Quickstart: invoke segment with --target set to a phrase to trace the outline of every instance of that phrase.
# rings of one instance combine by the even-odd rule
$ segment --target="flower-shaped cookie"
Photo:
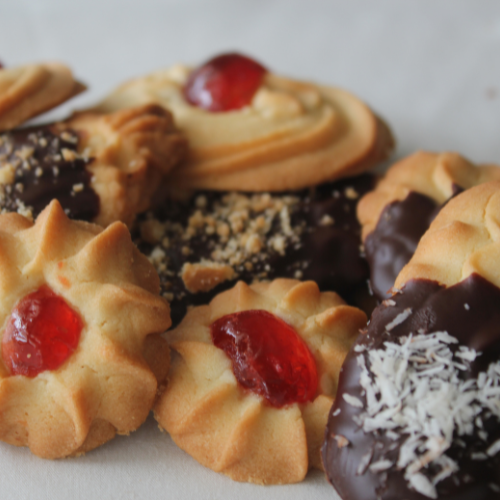
[[[83,453],[104,443],[117,433],[126,434],[138,428],[147,416],[155,398],[158,382],[165,378],[168,365],[168,347],[159,336],[170,324],[169,305],[158,296],[159,282],[154,269],[132,243],[127,228],[119,221],[105,229],[89,223],[69,220],[57,201],[53,201],[38,217],[35,224],[16,213],[0,214],[0,312],[2,351],[0,363],[0,439],[11,444],[29,447],[34,454],[47,458],[56,458]]]
[[[418,152],[393,165],[378,184],[375,190],[365,195],[358,204],[358,217],[362,226],[362,236],[371,273],[371,286],[376,296],[381,300],[385,299],[399,272],[412,256],[420,239],[441,207],[452,197],[464,190],[491,180],[500,180],[500,167],[493,165],[476,166],[456,153],[440,153]]]
[[[273,191],[304,188],[364,171],[387,157],[393,148],[393,139],[388,128],[367,106],[354,96],[342,90],[283,78],[269,72],[253,61],[238,54],[226,54],[213,59],[195,71],[180,65],[136,79],[121,85],[95,109],[106,112],[152,102],[168,107],[172,112],[179,127],[188,137],[190,144],[190,153],[187,163],[173,174],[169,186],[220,190]],[[204,75],[214,74],[222,61],[224,67],[220,73],[222,81],[236,72],[235,81],[227,81],[213,92],[214,98],[224,92],[237,93],[247,89],[250,79],[241,77],[248,69],[260,68],[254,91],[248,94],[249,102],[238,109],[224,109],[213,112],[192,104],[187,95],[192,89],[201,98],[212,90],[217,82],[212,82],[202,89]],[[202,75],[198,82],[190,81],[190,76],[196,73]]]
[[[169,112],[156,105],[148,105],[121,111],[107,115],[84,113],[76,115],[68,120],[45,126],[14,130],[0,136],[0,207],[5,211],[17,211],[25,215],[35,216],[54,198],[59,200],[66,212],[71,218],[95,222],[105,226],[117,220],[130,224],[137,213],[148,208],[152,195],[161,179],[180,159],[186,151],[186,141],[176,130]]]
[[[176,443],[202,464],[235,480],[266,484],[291,483],[301,481],[310,467],[321,468],[319,449],[322,440],[328,412],[336,392],[340,367],[359,330],[366,322],[366,316],[362,311],[347,305],[333,292],[320,292],[315,283],[284,279],[278,279],[268,283],[256,283],[250,286],[240,282],[233,288],[215,297],[209,305],[196,307],[189,312],[178,327],[169,333],[170,344],[179,354],[173,358],[169,382],[154,408],[155,415],[161,427],[168,431]],[[211,334],[215,322],[242,311],[272,318],[280,324],[295,331],[312,357],[317,375],[317,386],[313,386],[311,397],[305,402],[280,405],[271,404],[267,398],[241,386],[236,377],[230,359],[225,351],[215,346]],[[278,331],[271,329],[266,334],[275,339]],[[287,366],[286,360],[277,366]]]

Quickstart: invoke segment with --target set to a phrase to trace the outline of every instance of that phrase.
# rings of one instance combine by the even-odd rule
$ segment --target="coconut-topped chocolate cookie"
[[[188,305],[206,304],[216,294],[233,286],[237,279],[247,282],[285,277],[316,281],[321,290],[335,290],[350,303],[359,304],[367,297],[368,266],[361,254],[360,241],[360,229],[355,213],[358,199],[373,187],[373,177],[364,175],[318,186],[313,189],[286,193],[198,192],[185,201],[167,200],[159,209],[140,218],[137,234],[139,248],[150,257],[160,275],[164,296],[170,301],[174,324],[183,318]]]
[[[415,255],[396,280],[397,292],[375,309],[366,332],[360,335],[342,368],[337,399],[330,413],[323,453],[323,462],[329,479],[344,500],[423,500],[428,498],[490,500],[500,497],[500,276],[496,263],[500,257],[500,182],[491,182],[471,189],[457,196],[444,207],[420,242]]]

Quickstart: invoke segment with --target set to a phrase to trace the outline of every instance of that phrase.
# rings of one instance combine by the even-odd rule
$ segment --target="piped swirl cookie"
[[[58,199],[68,216],[75,219],[91,221],[104,226],[118,220],[130,225],[138,212],[148,209],[152,195],[162,178],[183,156],[187,148],[186,141],[176,130],[169,112],[156,105],[146,105],[109,114],[80,113],[65,121],[44,126],[13,130],[0,135],[0,206],[3,211],[17,211],[24,215],[34,217],[53,199]]]
[[[38,217],[35,224],[17,213],[0,214],[0,311],[1,335],[0,384],[0,440],[19,446],[28,446],[34,454],[46,458],[57,458],[81,454],[100,445],[119,434],[126,434],[138,428],[148,415],[156,395],[158,383],[165,379],[169,361],[168,346],[159,335],[170,325],[169,305],[158,295],[159,283],[154,269],[133,244],[126,226],[118,222],[105,229],[93,224],[69,220],[57,201],[53,201]]]
[[[239,54],[227,54],[214,58],[195,70],[182,66],[175,66],[123,84],[95,108],[104,113],[135,105],[153,102],[168,107],[172,112],[179,127],[189,138],[190,152],[187,162],[172,174],[168,184],[176,188],[260,191],[279,191],[302,188],[362,172],[386,158],[393,148],[393,139],[387,126],[361,101],[343,90],[283,78],[269,72],[259,64]]]
[[[14,128],[28,120],[62,103],[81,92],[87,87],[75,80],[70,69],[61,63],[49,63],[33,64],[10,68],[0,68],[0,131],[5,131]]]
[[[451,198],[466,189],[488,181],[500,179],[500,167],[492,165],[477,166],[455,153],[440,153],[418,152],[393,165],[379,182],[375,190],[365,195],[358,204],[358,217],[362,226],[362,235],[367,259],[370,265],[371,287],[376,297],[380,300],[390,296],[390,291],[399,272],[411,258],[421,237],[443,205]]]
[[[177,328],[167,333],[170,345],[175,349],[168,383],[154,408],[156,419],[178,445],[202,464],[235,480],[264,484],[294,483],[302,480],[310,467],[321,468],[319,453],[328,411],[336,392],[340,366],[358,330],[366,324],[366,315],[358,309],[345,305],[337,294],[330,292],[321,293],[314,282],[300,282],[296,280],[277,279],[271,282],[248,285],[240,282],[232,289],[217,296],[209,304],[191,309]]]
[[[329,479],[344,500],[423,500],[428,499],[495,500],[500,494],[500,276],[498,264],[500,257],[500,182],[494,181],[472,188],[450,200],[437,216],[422,238],[412,259],[396,279],[397,292],[375,309],[366,333],[360,335],[342,367],[337,398],[331,411],[322,456]]]

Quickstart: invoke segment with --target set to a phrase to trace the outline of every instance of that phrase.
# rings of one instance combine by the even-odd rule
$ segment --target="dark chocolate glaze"
[[[399,273],[412,257],[421,238],[433,220],[446,203],[439,205],[431,198],[416,192],[411,192],[404,200],[392,202],[384,208],[374,231],[368,235],[364,243],[366,256],[370,269],[370,283],[372,291],[377,299],[381,301],[390,296],[390,291]],[[458,186],[453,184],[453,193],[452,198],[464,190]]]
[[[209,259],[215,243],[215,237],[205,234],[192,237],[188,243],[177,236],[168,233],[170,244],[165,250],[169,261],[169,275],[159,273],[164,291],[172,293],[171,313],[174,326],[182,319],[188,306],[206,304],[217,294],[232,287],[238,279],[250,283],[258,279],[273,279],[279,277],[296,277],[299,270],[301,280],[316,280],[321,290],[332,290],[338,292],[347,302],[356,304],[370,300],[367,287],[368,265],[360,250],[360,227],[356,217],[356,206],[361,196],[373,188],[374,176],[364,175],[322,185],[311,190],[283,193],[282,196],[296,195],[301,199],[292,209],[291,217],[292,225],[304,227],[298,244],[287,246],[285,256],[269,250],[263,257],[258,255],[252,260],[252,270],[239,269],[237,279],[223,282],[208,292],[191,293],[186,290],[182,280],[178,274],[185,262],[198,262],[203,258]],[[191,215],[197,210],[194,196],[187,202],[167,200],[154,214],[155,219],[175,221],[185,228]],[[206,196],[207,204],[202,212],[209,213],[224,194],[215,192],[197,192]],[[141,240],[136,232],[136,242],[141,250],[148,255],[151,251],[151,245]],[[277,216],[269,235],[280,233],[280,222]],[[329,225],[320,224],[326,215],[335,221]],[[357,194],[356,198],[347,196],[348,188],[352,188]],[[186,256],[181,248],[189,244],[190,254]]]
[[[0,136],[0,166],[11,165],[15,168],[15,182],[3,186],[3,196],[0,202],[0,208],[9,211],[18,211],[20,205],[31,209],[34,218],[54,199],[58,200],[69,217],[89,221],[96,217],[100,208],[99,198],[91,186],[91,173],[85,168],[91,162],[76,154],[79,139],[76,133],[69,130],[57,134],[49,125],[11,131]]]
[[[413,280],[407,283],[402,291],[390,298],[397,304],[392,306],[383,303],[374,310],[367,333],[360,334],[355,345],[364,345],[369,349],[382,349],[384,343],[423,329],[424,334],[444,330],[458,339],[461,344],[482,352],[464,373],[466,377],[475,377],[479,371],[485,371],[490,363],[500,359],[500,289],[477,274],[473,275],[448,289],[430,280]],[[337,397],[330,413],[322,453],[323,461],[328,478],[343,500],[423,500],[427,497],[408,488],[402,473],[392,468],[385,473],[373,473],[368,469],[362,476],[356,473],[361,459],[369,450],[373,450],[372,463],[384,456],[396,462],[400,443],[390,440],[382,433],[364,433],[354,421],[353,417],[363,412],[363,408],[356,408],[346,403],[342,397]],[[488,444],[475,435],[460,438],[466,443],[465,449],[454,442],[445,453],[458,462],[461,470],[437,484],[438,498],[458,500],[491,500],[500,498],[500,494],[491,488],[489,484],[500,485],[500,453],[484,461],[475,461],[468,458],[471,451],[484,452],[487,447],[500,438],[500,422],[493,417],[485,422],[485,429],[488,433]],[[366,404],[359,383],[360,371],[356,359],[360,354],[351,349],[345,361],[340,374],[338,394],[348,393],[358,398]],[[408,307],[412,307],[412,314],[401,324],[386,333],[385,326]],[[334,435],[341,435],[348,439],[350,444],[342,448],[338,447]],[[423,469],[424,474],[434,471]],[[333,416],[339,408],[341,413]]]

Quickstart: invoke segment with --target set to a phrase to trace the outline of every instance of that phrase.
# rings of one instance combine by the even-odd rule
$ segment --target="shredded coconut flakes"
[[[436,484],[460,469],[458,464],[444,453],[453,444],[459,444],[459,436],[470,436],[474,434],[487,439],[489,435],[482,429],[482,415],[492,415],[500,419],[500,361],[491,364],[486,372],[481,372],[476,379],[463,380],[459,373],[468,369],[468,363],[475,360],[480,353],[461,345],[454,353],[450,348],[450,344],[457,344],[458,340],[444,331],[398,338],[399,342],[384,342],[384,349],[375,349],[356,356],[361,372],[360,383],[366,398],[365,411],[360,415],[353,417],[366,433],[383,431],[392,440],[403,438],[396,465],[382,456],[370,466],[371,452],[361,458],[357,473],[362,475],[368,468],[373,472],[382,472],[394,466],[403,471],[410,487],[430,498],[437,498]],[[474,460],[483,460],[500,452],[500,440],[493,442],[484,452],[471,451],[469,457]],[[411,309],[406,309],[385,327],[388,331],[405,321],[411,313]],[[360,401],[352,395],[343,394],[345,402],[358,408]],[[432,478],[423,474],[421,470],[431,464],[437,472]]]

